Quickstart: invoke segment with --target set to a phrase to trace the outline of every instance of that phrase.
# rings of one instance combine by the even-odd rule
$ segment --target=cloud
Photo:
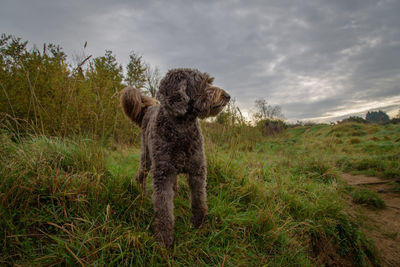
[[[215,83],[229,91],[243,110],[247,112],[253,108],[255,99],[265,98],[273,104],[280,104],[286,117],[291,120],[311,119],[328,121],[364,109],[396,107],[400,89],[400,2],[395,0],[290,1],[186,1],[180,0],[160,1],[18,1],[5,0],[2,4],[0,15],[0,31],[16,35],[40,45],[44,42],[52,42],[60,44],[68,54],[81,53],[84,41],[88,41],[88,54],[102,55],[105,49],[111,49],[121,63],[126,64],[130,51],[135,51],[152,64],[158,65],[164,72],[173,67],[193,67],[210,73],[216,77]]]

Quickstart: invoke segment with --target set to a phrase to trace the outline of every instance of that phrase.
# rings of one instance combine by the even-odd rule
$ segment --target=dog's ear
[[[188,105],[190,98],[186,93],[187,85],[187,81],[185,78],[181,79],[175,79],[178,77],[165,77],[171,79],[165,79],[161,82],[160,89],[157,96],[160,102],[167,110],[172,116],[179,117],[185,115],[188,109]]]

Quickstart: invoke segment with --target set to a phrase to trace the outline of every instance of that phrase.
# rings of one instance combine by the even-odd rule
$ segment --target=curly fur
[[[142,132],[141,140],[142,146],[140,168],[136,176],[137,183],[145,190],[145,186],[148,172],[152,171],[153,181],[153,192],[152,197],[155,213],[155,235],[158,242],[167,247],[171,247],[174,239],[173,234],[174,221],[173,208],[173,199],[177,189],[177,174],[182,173],[187,173],[191,194],[192,222],[197,228],[201,225],[207,213],[206,192],[206,163],[204,151],[203,138],[199,123],[197,118],[204,118],[217,115],[230,100],[230,96],[223,90],[212,85],[214,78],[195,69],[173,69],[168,72],[161,82],[157,97],[160,104],[154,99],[141,95],[139,91],[130,87],[124,89],[121,96],[121,105],[126,115],[133,121],[141,126]]]

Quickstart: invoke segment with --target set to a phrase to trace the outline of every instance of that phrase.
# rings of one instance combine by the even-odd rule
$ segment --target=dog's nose
[[[224,97],[225,99],[229,101],[231,97],[230,95],[225,92]]]

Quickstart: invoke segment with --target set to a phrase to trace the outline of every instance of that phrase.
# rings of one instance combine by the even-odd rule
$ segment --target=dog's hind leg
[[[146,192],[146,187],[147,177],[151,166],[151,162],[147,148],[143,145],[143,141],[142,144],[142,148],[141,153],[140,166],[135,178],[138,184],[138,186],[142,188],[143,192]]]
[[[191,192],[191,202],[192,212],[193,216],[192,221],[195,227],[200,227],[207,213],[207,209],[208,209],[206,201],[207,196],[206,193],[206,169],[205,165],[201,165],[200,167],[196,166],[192,167],[189,173],[189,184]]]

